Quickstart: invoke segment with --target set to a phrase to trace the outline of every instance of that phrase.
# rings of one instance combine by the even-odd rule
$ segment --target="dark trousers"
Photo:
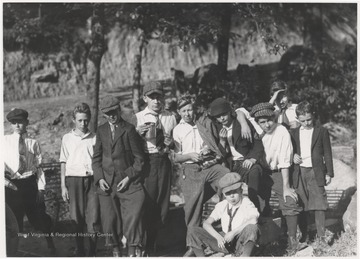
[[[217,252],[221,252],[226,254],[231,253],[237,256],[241,255],[243,250],[243,246],[250,241],[256,243],[259,235],[259,230],[257,225],[249,224],[233,239],[230,243],[226,243],[225,248],[220,248],[216,239],[204,229],[201,227],[193,227],[189,229],[189,242],[190,240],[189,246],[198,249],[203,249],[206,245],[212,250]],[[224,236],[224,232],[220,232],[221,235]]]
[[[6,202],[10,207],[15,215],[19,226],[19,231],[22,232],[23,230],[23,221],[24,215],[26,215],[31,225],[37,230],[39,230],[45,233],[51,233],[51,225],[52,225],[50,216],[46,212],[44,198],[40,196],[38,189],[36,177],[35,175],[25,179],[12,180],[13,184],[19,189],[16,191],[9,188],[6,188],[5,196]]]
[[[94,233],[99,231],[100,221],[100,210],[98,196],[96,193],[96,190],[93,177],[78,177],[66,176],[66,185],[68,189],[70,204],[69,203],[70,216],[72,220],[75,224],[77,233],[83,233],[85,224],[87,227],[87,231],[90,233]]]
[[[181,188],[184,195],[185,203],[184,207],[185,215],[185,223],[188,229],[194,226],[200,226],[203,209],[203,204],[215,194],[218,190],[218,182],[225,174],[230,172],[228,169],[218,164],[206,169],[202,170],[198,164],[183,164],[183,174],[180,181]],[[189,245],[189,237],[187,237],[187,245]]]
[[[262,177],[262,168],[259,164],[255,164],[249,169],[245,168],[242,166],[243,162],[242,160],[240,161],[234,161],[233,166],[233,171],[237,172],[242,178],[242,181],[246,183],[248,187],[248,196],[251,201],[252,201],[259,212],[262,212],[262,208],[260,206],[260,198],[259,194],[261,177]]]
[[[154,247],[158,229],[164,224],[169,209],[170,203],[171,180],[172,168],[171,163],[167,154],[147,154],[145,161],[143,172],[144,176],[145,205],[144,222],[144,226],[146,234],[146,244],[147,250],[152,250]]]
[[[308,217],[310,216],[309,211],[314,211],[315,217],[315,222],[317,230],[317,235],[321,237],[325,235],[325,211],[327,210],[328,206],[326,191],[324,186],[318,186],[313,168],[308,168],[300,167],[300,172],[299,183],[296,189],[297,193],[298,193],[304,208],[304,212],[300,214],[299,222],[299,226],[301,230],[304,238],[307,234]]]
[[[271,187],[272,191],[274,191],[276,195],[279,200],[279,208],[284,216],[296,216],[303,210],[299,204],[293,199],[287,196],[285,201],[283,195],[283,180],[281,172],[270,172],[270,176],[272,181],[272,185]]]
[[[144,191],[141,189],[134,192],[127,191],[123,192],[114,191],[108,196],[98,195],[101,203],[101,215],[104,233],[110,234],[112,236],[111,245],[119,245],[122,235],[126,236],[128,246],[143,246],[143,225],[142,221],[144,209],[144,204],[145,196]],[[112,189],[117,189],[114,185]]]

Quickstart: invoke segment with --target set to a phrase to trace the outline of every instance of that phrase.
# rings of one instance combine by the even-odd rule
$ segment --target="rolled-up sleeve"
[[[287,131],[287,130],[283,132],[280,144],[279,152],[278,157],[278,166],[277,164],[278,169],[284,168],[288,168],[291,166],[292,162],[293,152],[293,148],[290,135]]]

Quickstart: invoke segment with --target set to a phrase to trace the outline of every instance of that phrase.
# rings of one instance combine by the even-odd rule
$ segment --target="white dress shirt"
[[[149,122],[157,123],[158,122],[160,123],[159,126],[163,130],[164,136],[171,136],[172,131],[176,125],[177,124],[175,116],[170,112],[165,110],[158,114],[147,107],[142,111],[136,113],[137,125],[142,125]],[[144,150],[147,153],[157,153],[159,152],[156,147],[156,135],[154,138],[150,139],[146,139]]]
[[[178,125],[174,128],[173,132],[173,136],[175,147],[174,151],[178,154],[185,154],[194,153],[194,152],[199,154],[204,147],[205,145],[200,135],[197,127],[196,124],[193,126],[187,123],[182,119],[181,120]],[[193,163],[192,161],[188,161],[184,163]]]
[[[234,122],[230,125],[230,127],[223,126],[227,131],[227,138],[230,148],[232,156],[232,160],[234,161],[239,160],[243,160],[244,158],[244,156],[237,151],[234,146],[233,139],[233,133],[232,135],[233,130],[233,126]]]
[[[308,129],[303,128],[301,125],[299,133],[300,145],[300,149],[302,161],[303,162],[299,165],[302,167],[307,167],[311,168],[312,167],[311,154],[311,145],[313,132],[314,128]]]
[[[38,181],[38,190],[44,190],[46,182],[44,173],[39,166],[42,162],[42,158],[40,146],[38,142],[34,139],[29,138],[26,133],[22,134],[26,148],[25,155],[25,171],[21,174],[18,172],[20,164],[19,163],[20,158],[19,151],[19,142],[20,134],[14,132],[13,134],[4,136],[4,156],[5,170],[11,174],[11,179],[24,179],[36,174]]]
[[[276,128],[270,134],[266,133],[262,139],[263,144],[266,158],[266,162],[271,170],[278,170],[282,168],[289,168],[292,163],[293,152],[293,148],[290,135],[288,131],[283,125],[277,124]]]
[[[231,229],[233,230],[240,227],[245,228],[249,224],[257,224],[259,215],[258,211],[254,204],[250,201],[248,197],[243,196],[241,204],[234,206],[228,203],[226,199],[216,204],[214,209],[209,217],[213,218],[216,221],[221,220],[222,231],[227,234],[228,230],[229,222],[230,218],[227,212],[228,205],[233,212],[238,206],[239,208],[233,219],[231,223]]]
[[[72,176],[83,177],[93,175],[92,165],[93,149],[94,144],[95,146],[96,136],[94,133],[89,132],[81,136],[76,133],[75,128],[68,133],[63,136],[60,154],[60,162],[66,163],[66,167],[65,176]]]

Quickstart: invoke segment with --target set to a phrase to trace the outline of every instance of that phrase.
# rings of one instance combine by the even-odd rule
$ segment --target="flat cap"
[[[241,176],[237,173],[226,173],[219,181],[219,186],[222,192],[225,193],[232,190],[235,190],[241,187],[245,183],[241,182]]]
[[[28,118],[28,113],[27,111],[22,109],[14,108],[8,113],[6,117],[9,122],[23,120],[27,120]]]
[[[255,118],[260,117],[266,116],[270,117],[274,115],[274,107],[271,103],[265,102],[264,103],[260,103],[253,106],[250,112],[250,116]]]
[[[152,81],[145,85],[143,89],[143,94],[145,95],[149,95],[153,93],[157,93],[163,95],[163,89],[162,85],[158,82]]]
[[[221,114],[228,113],[226,112],[231,112],[232,110],[231,104],[225,99],[223,98],[217,98],[210,104],[209,108],[209,112],[211,116],[215,117]]]
[[[109,95],[108,95],[104,97],[100,100],[100,110],[105,113],[116,109],[120,107],[119,102],[119,101],[116,97]]]

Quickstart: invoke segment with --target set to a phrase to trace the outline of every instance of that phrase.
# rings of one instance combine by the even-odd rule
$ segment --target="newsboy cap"
[[[28,113],[27,111],[22,109],[14,108],[8,113],[6,117],[9,122],[24,120],[27,120],[28,118]]]
[[[245,183],[241,182],[241,176],[237,173],[226,173],[219,181],[219,186],[222,192],[225,193],[232,190],[235,190],[241,187]]]
[[[209,108],[209,112],[211,116],[215,117],[221,114],[222,114],[233,111],[232,110],[232,108],[230,104],[226,99],[222,98],[217,98],[210,104]]]
[[[256,118],[266,116],[270,117],[274,115],[274,108],[273,104],[266,102],[262,103],[259,103],[252,107],[250,114],[251,117],[255,117]]]
[[[105,113],[116,109],[120,107],[119,102],[119,101],[116,97],[109,95],[108,95],[104,97],[100,100],[100,110]]]
[[[162,85],[158,82],[152,81],[145,85],[143,89],[143,94],[145,95],[149,95],[153,93],[157,93],[163,95],[163,89]]]

